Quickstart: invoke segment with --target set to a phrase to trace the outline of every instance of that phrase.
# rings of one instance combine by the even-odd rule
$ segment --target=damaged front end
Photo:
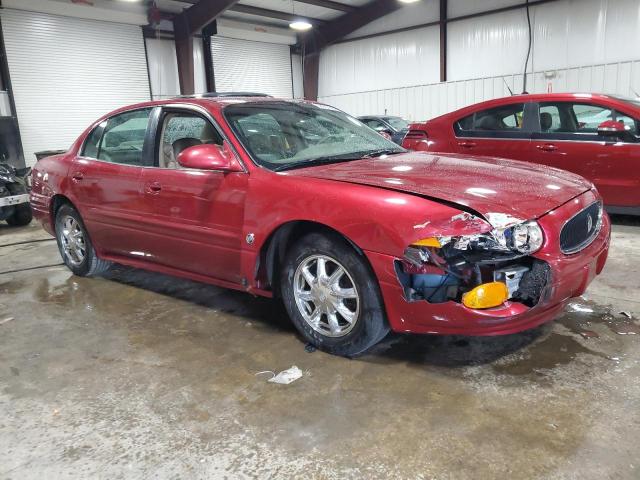
[[[17,226],[28,224],[31,220],[31,211],[29,203],[29,185],[28,181],[31,168],[18,169],[6,163],[0,163],[0,221],[4,220],[11,225]]]
[[[472,309],[488,309],[501,306],[509,301],[521,303],[529,307],[536,306],[551,279],[551,271],[549,265],[531,255],[541,248],[544,242],[544,236],[541,228],[536,221],[525,221],[497,214],[490,220],[493,228],[479,233],[456,235],[431,236],[417,240],[407,247],[401,260],[396,260],[395,265],[396,274],[403,288],[405,299],[410,302],[425,301],[431,303],[458,302]],[[474,215],[465,212],[452,218],[455,222],[487,226],[486,222]]]

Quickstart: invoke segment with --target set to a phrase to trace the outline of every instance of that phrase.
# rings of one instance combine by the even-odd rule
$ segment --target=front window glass
[[[405,120],[399,117],[385,117],[384,120],[388,123],[397,131],[399,131],[404,130],[409,128],[409,123]]]
[[[201,144],[215,144],[222,145],[222,138],[218,132],[209,121],[198,115],[185,112],[179,112],[175,113],[170,113],[166,115],[163,122],[159,163],[160,168],[179,168],[176,158],[185,148]]]
[[[611,109],[591,104],[574,104],[572,108],[577,123],[575,131],[579,133],[597,133],[598,126],[605,121],[612,120],[613,118],[613,112]]]
[[[340,111],[328,106],[313,104],[301,104],[275,101],[228,105],[223,112],[229,124],[254,160],[260,165],[273,170],[282,170],[317,164],[353,160],[361,158],[405,152],[405,150],[375,132],[356,119]]]
[[[625,129],[629,131],[632,135],[638,135],[637,122],[632,118],[616,111],[616,121],[622,122],[625,126]]]
[[[114,163],[139,166],[143,165],[143,149],[149,117],[151,109],[143,109],[124,113],[111,117],[107,121],[99,148],[97,158],[103,160]]]

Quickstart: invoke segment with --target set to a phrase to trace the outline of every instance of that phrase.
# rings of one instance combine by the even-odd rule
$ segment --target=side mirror
[[[223,146],[212,144],[202,144],[189,147],[179,153],[176,160],[182,167],[203,170],[212,170],[228,172],[236,172],[243,171],[243,169],[233,152],[225,142]]]
[[[617,137],[621,137],[627,133],[627,129],[623,122],[616,121],[612,120],[607,120],[598,125],[597,130],[598,135],[602,136]]]

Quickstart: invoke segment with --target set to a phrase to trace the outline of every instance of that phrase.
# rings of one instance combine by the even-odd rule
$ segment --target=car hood
[[[495,227],[504,226],[505,222],[510,223],[537,218],[586,191],[592,187],[591,183],[577,175],[550,167],[496,158],[467,156],[452,154],[433,154],[417,152],[401,154],[291,170],[288,174],[366,185],[415,194],[439,201],[460,205],[479,213]]]

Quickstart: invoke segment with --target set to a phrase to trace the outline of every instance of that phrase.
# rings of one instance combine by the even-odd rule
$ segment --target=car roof
[[[283,102],[295,104],[304,103],[313,104],[318,103],[302,99],[287,99],[274,97],[263,95],[248,94],[247,96],[226,94],[222,95],[208,95],[195,95],[181,96],[137,103],[124,106],[106,114],[102,118],[108,118],[123,111],[167,105],[185,104],[186,105],[197,105],[206,108],[212,108],[221,109],[228,105],[243,103],[254,103]]]
[[[578,100],[576,101],[603,100],[620,105],[626,103],[619,97],[611,94],[593,93],[538,93],[536,94],[515,94],[510,96],[487,100],[482,102],[472,104],[444,114],[438,117],[433,118],[432,121],[442,118],[447,118],[451,116],[457,116],[475,112],[484,108],[498,107],[504,105],[521,102],[557,101]]]

